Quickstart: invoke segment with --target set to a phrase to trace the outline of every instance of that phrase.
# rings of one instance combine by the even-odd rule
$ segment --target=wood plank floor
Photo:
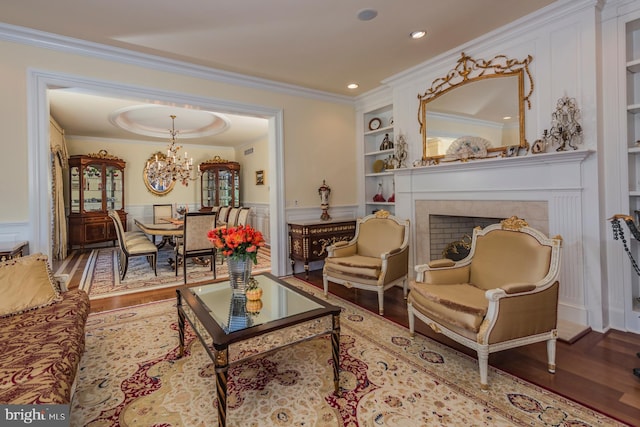
[[[491,354],[489,359],[490,365],[577,401],[633,426],[640,426],[640,379],[632,374],[632,369],[640,366],[640,359],[636,355],[640,350],[640,335],[613,330],[604,334],[591,331],[572,344],[559,341],[557,345],[557,372],[550,375],[546,370],[546,343],[539,343]],[[171,288],[91,301],[92,313],[175,297],[175,289]],[[340,285],[330,284],[330,292],[377,314],[377,297],[376,293],[346,288]],[[408,326],[406,305],[400,288],[393,288],[385,293],[385,317],[404,326]],[[467,354],[476,357],[474,353],[443,336],[437,334],[417,320],[417,331]],[[311,271],[307,281],[320,288],[322,284],[321,270]],[[81,277],[83,266],[79,266],[70,283],[70,287],[77,287]],[[302,272],[295,277],[306,280]]]

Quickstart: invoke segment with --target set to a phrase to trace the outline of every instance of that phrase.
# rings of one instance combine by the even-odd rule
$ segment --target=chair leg
[[[187,282],[187,258],[185,255],[183,258],[183,279],[185,285]],[[185,254],[186,256],[186,253]]]
[[[128,267],[128,256],[125,255],[123,258],[124,260],[124,265],[121,272],[121,276],[120,280],[124,280]]]
[[[479,367],[480,375],[480,384],[482,391],[488,391],[488,363],[489,351],[488,346],[481,346],[477,351]]]
[[[323,274],[323,282],[324,294],[325,298],[328,298],[328,278],[327,276]]]
[[[157,254],[153,254],[152,257],[152,264],[155,276],[157,276]]]
[[[407,306],[408,317],[409,331],[411,337],[414,338],[415,336],[415,318],[413,310],[412,304],[409,302]]]
[[[382,288],[378,290],[378,297],[379,313],[381,316],[384,315],[384,306],[383,308],[384,302],[384,289]]]
[[[547,341],[547,345],[548,367],[548,372],[553,373],[555,373],[556,366],[555,362],[556,348],[556,339],[555,337],[548,340]]]

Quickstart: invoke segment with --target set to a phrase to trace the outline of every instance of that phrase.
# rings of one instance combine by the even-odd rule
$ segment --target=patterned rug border
[[[179,274],[175,280],[165,283],[160,283],[156,285],[138,287],[96,295],[91,295],[91,287],[96,274],[96,264],[100,251],[108,250],[112,250],[112,256],[111,260],[113,275],[115,281],[114,285],[120,283],[118,272],[118,262],[117,251],[113,248],[97,248],[92,250],[89,256],[78,287],[88,293],[90,300],[95,300],[138,293],[175,287],[183,285],[182,278]],[[213,281],[221,281],[228,277],[228,273],[222,273],[218,272],[217,279],[209,278],[192,282],[187,282],[187,286],[196,285]],[[253,271],[256,274],[270,270],[270,268],[257,268]]]
[[[372,346],[396,357],[402,362],[415,368],[437,382],[441,383],[462,396],[475,402],[481,402],[492,411],[517,425],[522,425],[524,419],[516,417],[508,411],[509,407],[505,405],[503,392],[491,389],[487,392],[481,392],[478,385],[477,390],[461,381],[461,385],[454,382],[457,377],[450,379],[445,375],[450,368],[444,369],[438,372],[439,366],[424,362],[418,365],[411,358],[414,354],[407,352],[403,353],[400,346],[393,342],[377,338],[369,333],[367,328],[360,330],[354,325],[349,325],[346,321],[340,323],[347,335],[357,336],[369,342]],[[496,368],[489,366],[490,381],[498,382],[497,378],[502,377],[516,385],[532,391],[531,395],[542,396],[548,399],[542,403],[550,401],[558,403],[569,414],[587,416],[592,419],[592,425],[628,425],[589,406],[554,391],[530,382]],[[408,328],[393,321],[380,316],[338,296],[331,294],[328,302],[344,307],[343,314],[348,315],[352,313],[362,313],[368,316],[371,322],[378,322],[387,326],[391,334],[401,337],[409,337]],[[423,347],[428,348],[458,357],[477,368],[477,362],[475,358],[445,345],[422,334],[418,334]],[[143,307],[150,307],[165,304],[175,306],[175,297],[162,300],[128,307],[124,307],[101,312],[95,315],[104,315],[115,314],[129,310],[138,310]],[[300,278],[292,276],[280,277],[289,283],[314,295],[322,298],[322,290],[310,283]],[[477,369],[473,369],[473,374],[477,376]],[[539,417],[541,421],[544,414],[541,412]]]
[[[590,412],[596,418],[607,418],[623,426],[627,426],[628,424],[589,405],[579,402],[574,399],[563,394],[521,378],[493,366],[489,365],[489,376],[494,375],[501,376],[534,390],[538,393],[551,395],[569,407],[577,408],[586,412]],[[329,302],[332,298],[341,302],[337,305],[347,306],[353,309],[365,311],[379,321],[405,332],[409,337],[409,329],[398,323],[359,306],[334,294],[330,294]],[[417,335],[426,340],[433,346],[453,353],[457,356],[473,362],[477,366],[477,359],[467,354],[446,345],[416,331]],[[424,372],[433,377],[467,397],[478,396],[435,372],[428,369],[428,364],[421,367]],[[404,363],[410,363],[409,358],[403,355],[383,341],[377,341],[365,334],[346,326],[364,339],[403,359]],[[294,276],[281,277],[290,284],[292,280],[306,284],[304,289],[311,288],[315,296],[323,298],[323,291],[310,282]],[[498,413],[502,412],[499,407],[491,404],[488,398],[485,403]],[[487,396],[491,393],[491,388],[489,392],[485,392]],[[509,414],[502,413],[506,418]],[[479,388],[479,372],[478,377],[478,390]]]

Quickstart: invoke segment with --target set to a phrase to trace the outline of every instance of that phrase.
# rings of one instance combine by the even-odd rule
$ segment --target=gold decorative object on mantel
[[[529,65],[533,59],[531,55],[522,60],[512,59],[504,55],[498,55],[489,60],[471,58],[463,52],[455,67],[444,76],[434,80],[430,88],[418,96],[419,101],[418,118],[422,138],[423,152],[422,158],[414,163],[414,166],[424,166],[451,160],[469,160],[468,147],[475,154],[472,158],[499,156],[506,157],[510,146],[512,155],[523,151],[528,152],[529,145],[526,141],[524,116],[526,103],[528,109],[531,108],[531,97],[534,85],[529,69]],[[477,128],[477,133],[460,135],[454,142],[451,133],[451,124],[454,120],[458,124],[467,121]],[[468,141],[479,138],[487,139],[492,144],[488,147],[478,147]],[[447,150],[453,142],[458,146],[464,146],[466,151],[461,155]],[[496,107],[494,111],[487,111],[487,117],[471,114],[486,106],[491,108]],[[491,127],[482,128],[482,120],[491,122]],[[528,91],[525,95],[525,76],[528,83]],[[500,134],[492,133],[491,128],[500,130]],[[427,119],[428,114],[432,121],[428,126]],[[477,100],[479,105],[472,105]]]
[[[123,159],[115,156],[113,155],[108,154],[107,150],[102,149],[97,152],[99,153],[91,153],[87,155],[89,157],[103,159],[114,160],[119,161],[123,161]]]

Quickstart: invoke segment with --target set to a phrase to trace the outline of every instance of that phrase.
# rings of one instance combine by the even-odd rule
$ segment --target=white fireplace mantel
[[[560,276],[560,318],[584,325],[588,324],[588,315],[585,303],[584,258],[582,228],[583,177],[581,163],[594,152],[590,150],[575,150],[505,158],[493,158],[460,162],[451,162],[428,166],[394,170],[396,203],[395,210],[396,215],[405,218],[410,218],[412,230],[411,271],[415,265],[425,263],[429,259],[417,259],[417,254],[429,253],[419,246],[428,244],[423,233],[427,212],[415,206],[424,206],[423,201],[438,201],[438,214],[442,214],[443,201],[453,204],[463,202],[466,210],[475,211],[474,201],[483,206],[491,205],[491,216],[502,217],[511,216],[515,206],[547,206],[544,223],[548,225],[548,233],[553,236],[560,235],[563,239],[562,264]],[[520,202],[542,202],[537,204]]]

